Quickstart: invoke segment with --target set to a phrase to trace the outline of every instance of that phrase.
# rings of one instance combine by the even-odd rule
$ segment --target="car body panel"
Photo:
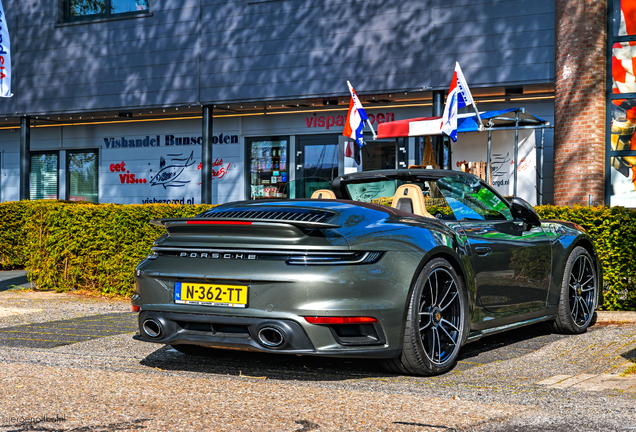
[[[478,307],[494,313],[519,313],[545,307],[550,282],[551,270],[551,243],[549,238],[541,227],[536,227],[528,231],[523,230],[522,223],[515,221],[500,222],[496,221],[470,221],[462,224],[470,245],[471,259],[476,272],[477,302]]]
[[[266,200],[231,203],[216,207],[195,218],[167,219],[154,222],[166,228],[166,233],[154,242],[154,254],[137,266],[135,277],[136,294],[131,302],[140,308],[140,340],[168,344],[188,344],[295,354],[388,358],[399,355],[403,342],[404,325],[412,290],[423,266],[436,256],[448,260],[466,285],[470,318],[470,340],[513,326],[554,318],[567,254],[578,244],[589,241],[587,235],[568,223],[549,221],[528,231],[517,221],[502,222],[441,220],[423,217],[382,205],[351,201],[347,195],[346,183],[378,179],[441,178],[455,172],[430,170],[404,171],[369,173],[339,177],[332,184],[338,200]],[[175,303],[175,286],[177,282],[185,283],[246,286],[250,292],[247,308]],[[370,317],[378,322],[353,326],[311,324],[303,317]],[[269,325],[288,332],[288,338],[281,346],[271,347],[259,342],[260,331]],[[161,337],[149,337],[143,323],[148,319],[158,320],[165,328]],[[493,250],[481,257],[479,247],[489,247]]]

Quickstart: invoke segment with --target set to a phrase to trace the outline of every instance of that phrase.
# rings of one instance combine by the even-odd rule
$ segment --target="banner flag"
[[[13,95],[11,91],[11,61],[10,40],[7,22],[1,0],[0,1],[0,97],[12,97]]]
[[[442,123],[441,128],[442,132],[449,136],[454,142],[457,141],[457,110],[473,104],[481,125],[481,120],[468,86],[458,62],[456,62],[456,65],[442,118]],[[482,125],[480,129],[484,127]]]
[[[364,146],[363,133],[363,129],[365,120],[369,124],[375,138],[375,132],[369,123],[369,119],[351,84],[347,81],[348,86],[351,94],[351,98],[344,128],[343,135],[353,139],[357,142],[360,147]]]

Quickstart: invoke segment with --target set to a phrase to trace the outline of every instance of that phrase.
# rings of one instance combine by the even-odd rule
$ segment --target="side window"
[[[470,177],[458,176],[446,177],[436,181],[436,185],[443,196],[446,200],[457,220],[465,219],[472,220],[514,220],[507,204],[493,191],[478,180]]]
[[[133,14],[148,13],[150,9],[150,0],[64,0],[64,14],[67,21],[71,21],[79,19],[104,18],[119,16],[123,14]]]
[[[39,153],[35,152],[31,153],[30,170],[30,200],[49,199],[58,199],[58,152]]]
[[[98,203],[98,175],[99,167],[97,151],[80,151],[78,152],[71,152],[67,153],[67,187],[69,200],[74,201],[86,201]]]

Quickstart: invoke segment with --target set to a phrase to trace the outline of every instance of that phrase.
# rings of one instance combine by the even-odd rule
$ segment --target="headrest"
[[[321,190],[317,190],[312,194],[311,199],[336,199],[335,193],[333,191],[326,189],[319,189]]]

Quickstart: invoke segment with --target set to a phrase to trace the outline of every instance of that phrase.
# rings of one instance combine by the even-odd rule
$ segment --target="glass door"
[[[297,136],[297,152],[296,179],[293,186],[296,198],[310,198],[313,192],[320,189],[330,189],[330,184],[333,179],[338,176],[338,135],[316,135],[312,136]]]
[[[249,170],[249,188],[248,195],[251,200],[261,199],[288,198],[287,184],[287,180],[288,158],[287,160],[289,138],[285,137],[271,137],[269,138],[252,138],[247,140],[247,162]]]
[[[386,169],[395,169],[399,167],[398,160],[400,158],[398,145],[396,139],[384,139],[374,140],[370,139],[365,141],[365,145],[361,149],[363,171],[379,170]]]

